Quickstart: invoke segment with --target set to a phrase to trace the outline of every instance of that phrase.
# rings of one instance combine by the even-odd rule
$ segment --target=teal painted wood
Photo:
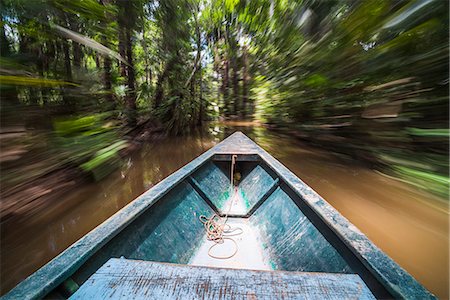
[[[193,188],[187,182],[182,182],[164,197],[164,204],[150,211],[145,217],[144,222],[137,222],[129,231],[128,236],[121,239],[124,245],[120,246],[115,246],[114,256],[118,257],[123,256],[130,258],[146,260],[154,260],[164,262],[183,263],[187,263],[204,236],[204,229],[203,225],[199,220],[200,215],[211,215],[213,211],[201,198]],[[117,251],[121,247],[121,252]]]
[[[208,162],[191,176],[192,183],[202,195],[204,199],[212,204],[222,216],[229,210],[230,192],[230,179],[221,169],[212,162]],[[241,208],[243,209],[238,213],[230,213],[234,216],[246,216],[255,204],[262,199],[265,194],[271,189],[275,181],[261,166],[257,165],[242,180],[238,186],[239,198],[232,201],[242,201]]]
[[[187,181],[182,181],[150,208],[125,228],[110,241],[93,255],[83,266],[72,275],[72,279],[81,284],[102,265],[112,257],[123,257],[135,259],[180,263],[188,263],[190,259],[197,251],[204,239],[205,229],[199,219],[200,215],[210,215],[214,213],[210,206],[206,204]]]
[[[271,187],[275,181],[262,167],[258,165],[246,176],[242,180],[239,184],[239,192],[241,193],[241,197],[244,201],[246,209],[245,213],[248,213],[253,206],[258,202]]]
[[[350,274],[339,274],[259,271],[199,267],[120,259],[111,259],[86,281],[70,299],[203,299],[318,299],[340,300],[347,299],[376,299],[358,275]]]
[[[206,196],[220,212],[224,212],[226,209],[225,204],[229,198],[230,194],[230,180],[213,162],[209,162],[202,166],[199,170],[193,174],[192,178],[198,186],[203,192]]]
[[[250,218],[250,222],[259,229],[262,241],[260,242],[264,245],[274,269],[293,271],[340,273],[354,273],[342,257],[336,250],[323,236],[294,203],[290,197],[279,187],[275,191]]]
[[[271,184],[268,188],[267,190],[251,208],[248,212],[246,216],[249,217],[266,201],[268,197],[270,197],[279,185],[280,181],[279,178],[276,178]]]
[[[236,162],[243,162],[241,161],[250,162],[260,162],[261,160],[261,158],[256,154],[246,154],[245,156],[243,155],[236,157]],[[229,163],[231,162],[232,154],[215,154],[213,157],[213,161],[220,161]]]

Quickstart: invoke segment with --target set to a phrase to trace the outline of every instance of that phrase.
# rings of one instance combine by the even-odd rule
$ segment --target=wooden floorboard
[[[190,266],[144,261],[112,258],[106,263],[81,286],[71,299],[322,299],[375,299],[370,291],[358,275],[352,274],[311,273],[276,271],[257,271]]]

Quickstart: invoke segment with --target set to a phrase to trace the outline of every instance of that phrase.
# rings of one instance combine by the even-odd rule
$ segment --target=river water
[[[306,145],[291,137],[270,131],[261,126],[243,122],[212,125],[207,133],[186,137],[178,137],[147,144],[124,160],[123,166],[100,182],[87,184],[72,191],[38,214],[15,220],[2,225],[1,248],[1,290],[2,294],[57,255],[74,242],[101,223],[146,190],[211,147],[236,130],[241,130],[280,161],[315,190],[373,241],[379,247],[437,296],[444,299],[449,297],[449,211],[447,202],[394,179],[388,178],[375,171],[356,163],[338,161],[329,152]]]

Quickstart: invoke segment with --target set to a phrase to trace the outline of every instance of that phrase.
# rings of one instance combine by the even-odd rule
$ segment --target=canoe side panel
[[[245,204],[246,210],[247,214],[253,206],[265,195],[273,184],[274,180],[261,166],[257,165],[247,176],[245,176],[239,184],[239,189]]]
[[[93,256],[89,262],[74,275],[74,279],[80,283],[84,281],[111,257],[121,257],[144,260],[178,263],[188,263],[190,258],[201,244],[205,235],[203,224],[199,220],[200,215],[210,216],[213,211],[188,182],[183,181],[154,205],[152,209],[146,212],[126,228],[110,242]]]
[[[327,241],[319,231],[293,202],[293,201],[279,186],[272,194],[250,218],[250,222],[259,229],[262,241],[261,242],[269,254],[271,263],[277,269],[291,271],[342,273],[354,273],[345,261],[332,245]]]
[[[118,259],[112,259],[102,266],[70,299],[208,299],[339,299],[375,299],[365,284],[357,275],[349,274],[337,274],[257,271],[200,267]]]
[[[222,171],[221,169],[212,162],[208,162],[192,175],[193,180],[198,187],[204,194],[207,198],[219,211],[225,211],[225,204],[229,198],[230,194],[230,179]]]
[[[199,219],[200,214],[208,216],[213,213],[212,209],[208,206],[191,186],[190,184],[183,182],[161,200],[161,204],[144,217],[141,222],[136,222],[130,232],[136,238],[126,238],[127,244],[135,242],[135,248],[133,252],[128,251],[123,254],[128,258],[157,261],[179,263],[187,263],[189,259],[204,236],[204,228]]]

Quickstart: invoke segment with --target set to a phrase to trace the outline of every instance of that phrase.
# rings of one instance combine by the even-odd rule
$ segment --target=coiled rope
[[[235,200],[236,190],[233,183],[234,173],[234,169],[236,161],[237,155],[232,155],[231,165],[230,184],[230,191],[231,199],[229,207],[226,213],[224,218],[222,218],[216,214],[214,214],[208,218],[202,214],[199,218],[204,225],[208,241],[209,240],[215,243],[209,248],[208,253],[209,256],[216,259],[227,259],[231,258],[236,254],[238,250],[238,246],[235,240],[230,236],[234,236],[242,234],[243,232],[242,228],[238,227],[234,228],[227,224],[228,219],[228,215],[232,207],[234,200]],[[217,246],[223,244],[225,240],[230,240],[234,245],[234,250],[231,255],[223,256],[218,256],[211,254],[211,250]]]

